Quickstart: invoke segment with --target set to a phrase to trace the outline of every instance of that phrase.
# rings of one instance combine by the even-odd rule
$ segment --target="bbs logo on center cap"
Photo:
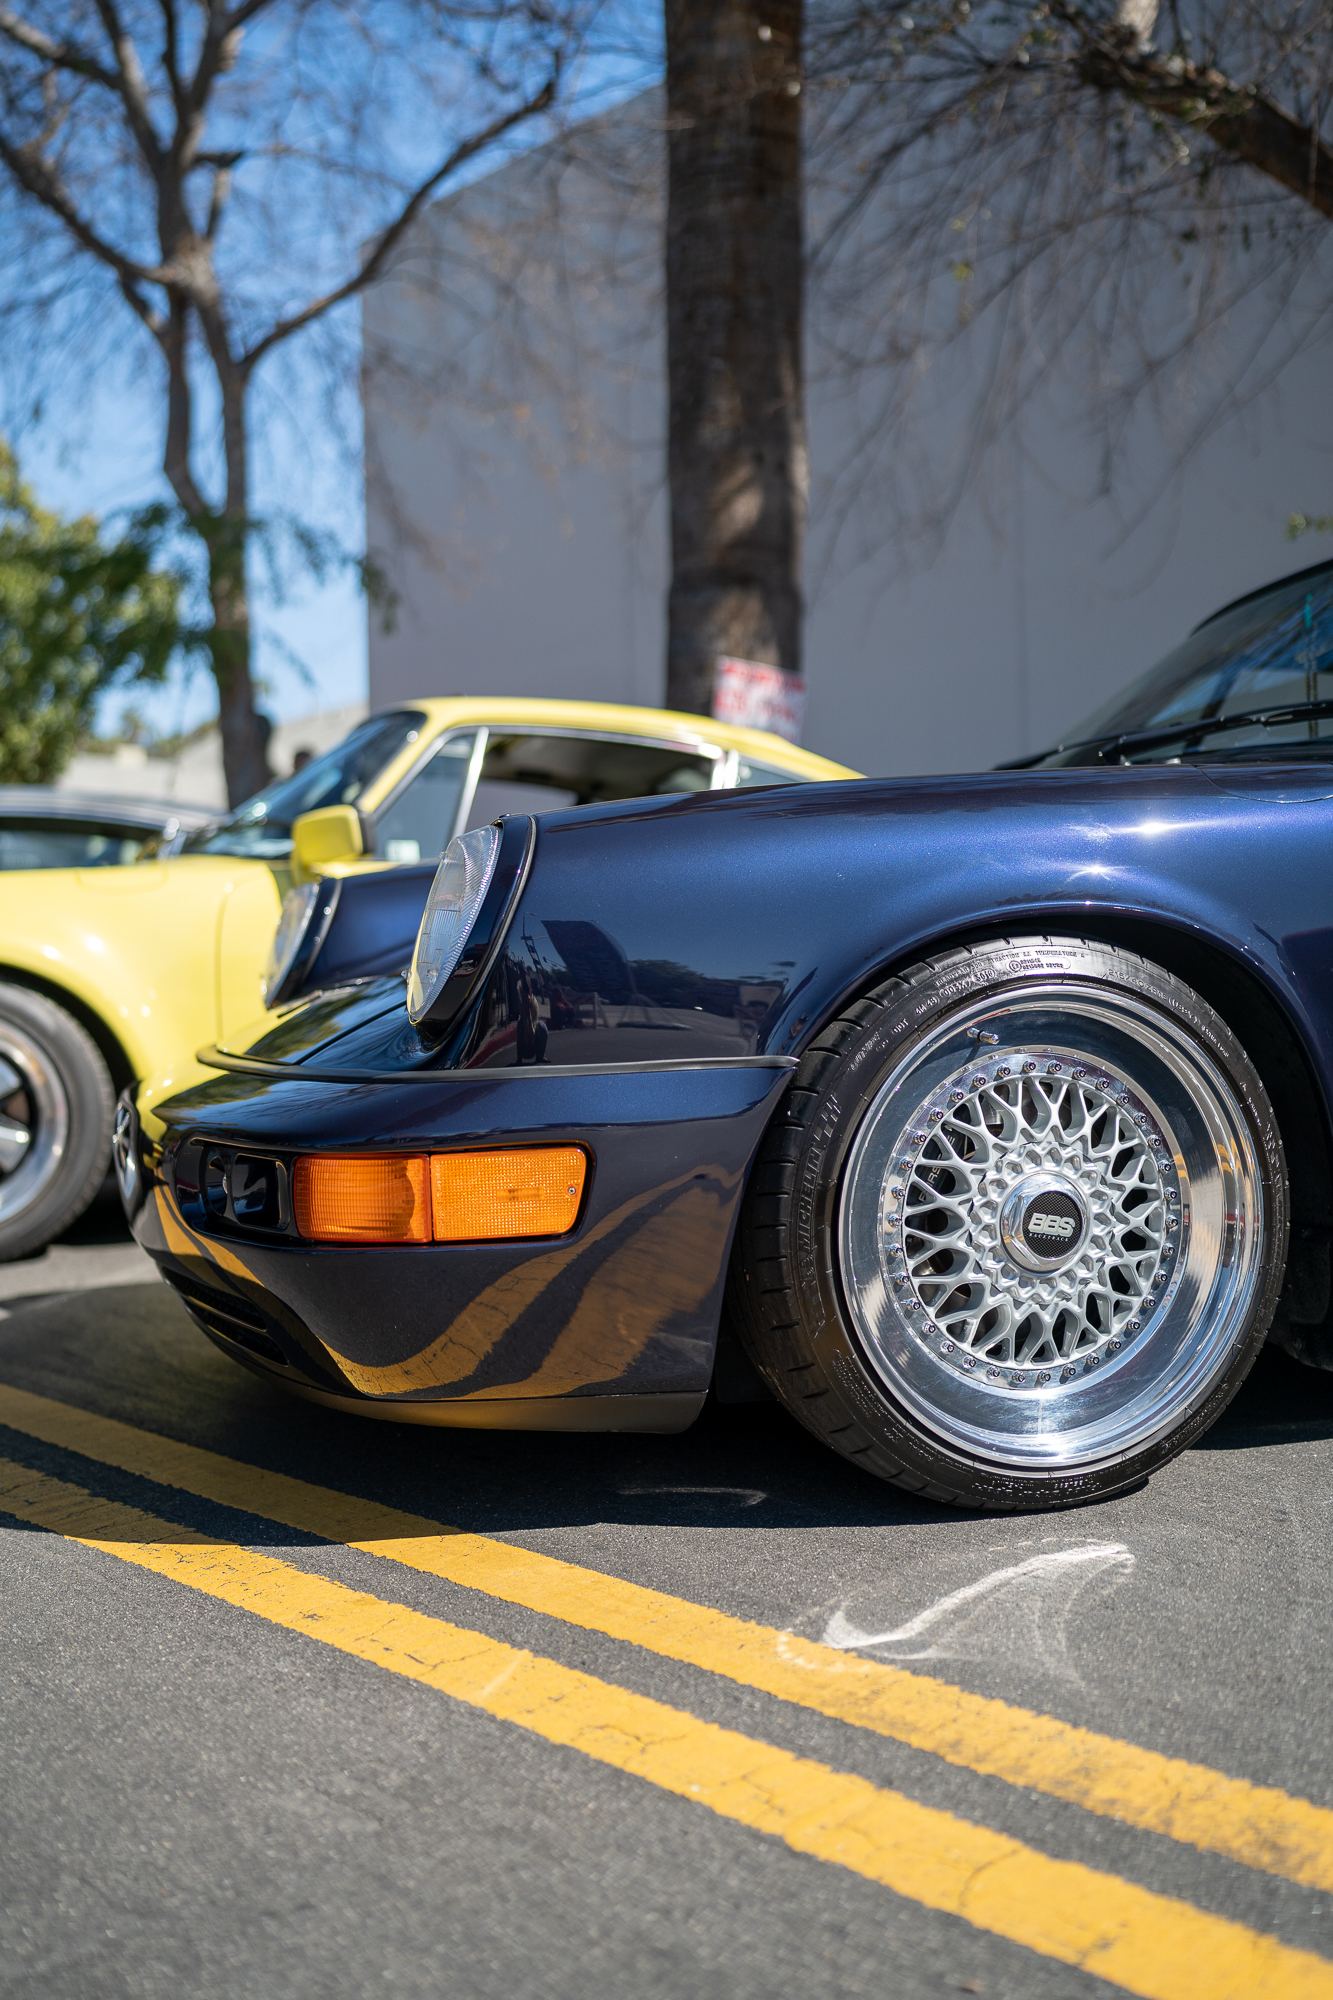
[[[1070,1195],[1058,1190],[1049,1190],[1041,1193],[1027,1206],[1021,1226],[1022,1237],[1033,1254],[1044,1259],[1055,1257],[1074,1248],[1083,1233],[1084,1219],[1078,1204]]]

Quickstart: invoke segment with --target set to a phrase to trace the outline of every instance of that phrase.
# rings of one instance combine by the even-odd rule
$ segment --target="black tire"
[[[1093,940],[1018,937],[951,951],[889,979],[828,1023],[807,1052],[758,1152],[743,1205],[729,1279],[729,1312],[754,1363],[781,1403],[835,1450],[878,1477],[940,1503],[1012,1511],[1082,1504],[1133,1487],[1204,1433],[1229,1403],[1262,1346],[1281,1289],[1288,1233],[1287,1171],[1276,1122],[1255,1068],[1225,1024],[1193,990],[1147,960]],[[1230,1215],[1239,1217],[1227,1253],[1218,1249]]]
[[[85,1209],[102,1184],[109,1166],[115,1092],[105,1062],[88,1033],[70,1014],[44,996],[20,986],[0,982],[0,1263],[36,1252],[70,1225]]]

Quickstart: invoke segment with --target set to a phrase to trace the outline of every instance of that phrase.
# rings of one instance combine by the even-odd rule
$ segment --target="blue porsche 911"
[[[641,799],[507,818],[452,841],[437,870],[388,890],[368,876],[293,908],[270,969],[274,1011],[247,1035],[145,1084],[122,1105],[116,1159],[133,1231],[208,1336],[244,1365],[321,1403],[396,1421],[519,1429],[672,1431],[688,1425],[706,1399],[772,1395],[831,1447],[871,1473],[942,1502],[1007,1509],[1066,1505],[1125,1490],[1197,1439],[1225,1408],[1267,1338],[1314,1365],[1333,1366],[1333,562],[1227,606],[1104,712],[1049,753],[1000,772]]]

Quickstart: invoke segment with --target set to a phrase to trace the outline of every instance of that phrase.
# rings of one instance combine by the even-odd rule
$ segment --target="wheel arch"
[[[123,1045],[100,1014],[69,988],[33,972],[25,967],[0,962],[0,983],[22,987],[41,995],[70,1014],[89,1035],[105,1062],[117,1095],[136,1081],[137,1072]]]
[[[1217,1012],[1243,1045],[1269,1095],[1288,1162],[1299,1161],[1301,1173],[1290,1177],[1291,1229],[1286,1278],[1273,1330],[1276,1337],[1286,1319],[1299,1324],[1322,1324],[1333,1307],[1333,1135],[1326,1093],[1304,1035],[1288,1003],[1254,967],[1217,937],[1157,915],[1103,910],[1084,905],[1073,911],[1047,910],[1011,913],[1007,919],[960,924],[893,956],[841,997],[801,1039],[811,1041],[836,1014],[897,972],[938,954],[1017,935],[1059,935],[1100,941],[1139,954],[1185,982]]]

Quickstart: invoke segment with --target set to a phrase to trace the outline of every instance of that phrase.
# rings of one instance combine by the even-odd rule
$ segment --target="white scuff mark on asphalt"
[[[699,1495],[737,1499],[742,1507],[750,1507],[760,1504],[768,1497],[765,1490],[705,1485],[672,1485],[643,1485],[625,1486],[617,1489],[622,1497],[633,1497],[669,1495]]]
[[[1097,1579],[1117,1582],[1134,1571],[1135,1559],[1129,1547],[1119,1542],[1098,1542],[1041,1553],[949,1593],[900,1626],[879,1633],[862,1629],[848,1619],[845,1603],[827,1620],[823,1643],[839,1649],[877,1649],[906,1660],[963,1659],[1002,1659],[1041,1666],[1061,1679],[1079,1680],[1067,1654],[1067,1622],[1077,1596]]]

